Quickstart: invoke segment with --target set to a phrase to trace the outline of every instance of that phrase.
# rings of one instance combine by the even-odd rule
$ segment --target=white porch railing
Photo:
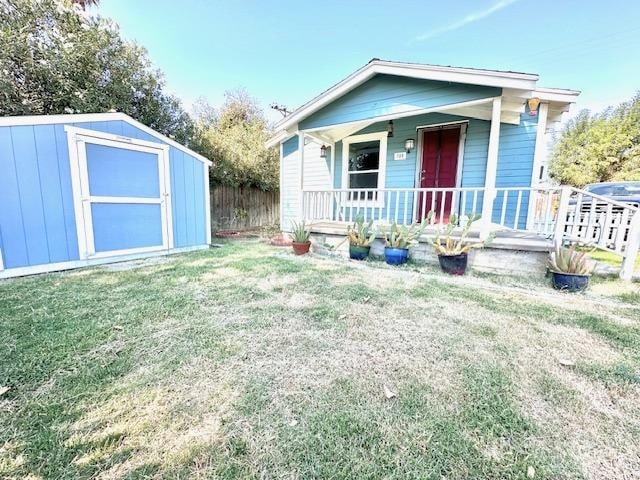
[[[406,225],[416,222],[423,222],[428,216],[430,225],[437,226],[447,223],[453,214],[463,218],[473,213],[481,214],[484,200],[492,201],[491,218],[479,219],[480,231],[507,229],[533,233],[560,243],[572,242],[611,251],[622,255],[624,259],[621,276],[631,277],[640,239],[640,214],[637,207],[622,203],[572,187],[541,188],[515,187],[488,189],[481,187],[465,187],[461,188],[412,188],[304,190],[302,198],[302,217],[307,222],[328,222],[351,223],[359,216],[378,224],[395,222]]]

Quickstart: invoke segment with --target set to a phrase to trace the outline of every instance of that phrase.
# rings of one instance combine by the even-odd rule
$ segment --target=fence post
[[[554,230],[554,247],[557,248],[563,245],[564,235],[568,211],[568,207],[571,191],[570,187],[562,186],[561,189],[558,209],[556,219]]]
[[[640,245],[640,210],[634,214],[631,222],[624,254],[621,270],[619,275],[622,280],[631,280],[633,275],[635,263]]]

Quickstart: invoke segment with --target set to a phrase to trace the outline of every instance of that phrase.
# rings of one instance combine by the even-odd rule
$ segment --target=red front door
[[[460,127],[454,128],[443,128],[424,131],[422,142],[422,154],[420,188],[456,188],[458,152],[460,137]],[[449,218],[454,192],[436,192],[419,195],[419,220],[425,218],[429,211],[434,211],[434,218],[436,222],[442,221],[447,222]]]

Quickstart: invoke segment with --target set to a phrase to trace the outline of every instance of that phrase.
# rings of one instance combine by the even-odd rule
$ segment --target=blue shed
[[[117,113],[29,116],[0,118],[0,278],[10,277],[144,257],[207,248],[211,241],[209,199],[209,160],[124,114]]]

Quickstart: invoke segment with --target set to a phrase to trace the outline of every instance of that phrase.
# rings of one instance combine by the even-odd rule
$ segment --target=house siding
[[[67,137],[64,127],[70,125],[86,129],[160,143],[165,143],[159,139],[122,120],[95,122],[71,122],[55,124],[0,127],[0,245],[5,269],[79,260]],[[174,247],[197,246],[207,243],[205,207],[209,202],[205,200],[204,182],[206,167],[200,160],[170,145],[171,186]]]
[[[490,122],[476,119],[437,113],[431,113],[412,117],[403,118],[394,121],[394,136],[388,139],[385,188],[413,188],[416,184],[416,175],[418,148],[413,149],[404,160],[398,161],[393,159],[394,153],[404,151],[404,141],[408,138],[414,138],[418,147],[416,128],[444,123],[468,121],[465,141],[461,183],[461,187],[484,187],[490,128]],[[537,121],[537,117],[531,117],[526,113],[521,116],[521,125],[501,124],[496,183],[496,187],[530,187],[533,164]],[[342,188],[342,142],[337,142],[336,147],[336,158],[334,188]],[[513,225],[517,206],[517,193],[512,193],[507,197],[506,214],[505,218],[508,225]],[[528,193],[523,193],[518,228],[525,228],[528,202]],[[378,122],[359,131],[355,135],[385,131],[386,122]],[[498,193],[492,217],[494,222],[500,221],[503,193]],[[404,196],[401,196],[397,214],[399,219],[405,218]],[[410,193],[408,200],[407,219],[412,213],[413,197]],[[480,192],[477,199],[476,212],[481,212],[483,196]],[[388,217],[395,218],[395,199],[392,199]],[[469,195],[465,209],[468,214],[472,209],[472,199]],[[386,208],[382,213],[386,218]]]
[[[281,192],[280,196],[281,204],[281,230],[290,232],[292,223],[297,218],[300,203],[299,172],[298,137],[294,136],[286,141],[282,145],[281,172]]]
[[[424,80],[388,75],[377,75],[369,80],[300,122],[300,129],[307,129],[371,119],[383,115],[404,115],[421,110],[497,96],[501,95],[501,88]]]

